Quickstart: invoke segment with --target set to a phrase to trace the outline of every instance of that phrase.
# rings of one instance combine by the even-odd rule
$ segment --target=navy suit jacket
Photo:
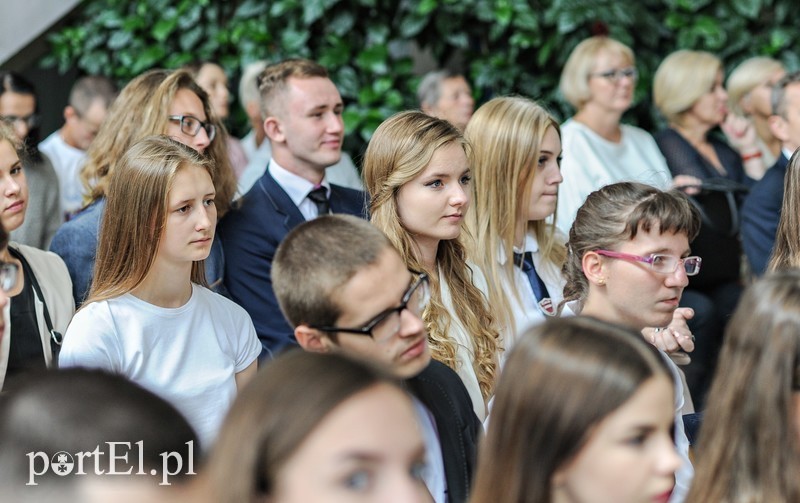
[[[306,220],[299,209],[267,170],[243,198],[239,207],[230,211],[219,225],[225,258],[225,268],[224,281],[231,298],[245,309],[251,317],[263,348],[262,355],[276,354],[286,346],[296,344],[292,329],[283,316],[273,290],[271,280],[271,264],[279,244],[292,229]],[[330,195],[331,212],[366,217],[366,197],[364,192],[332,185]]]
[[[782,152],[777,161],[752,188],[743,205],[742,210],[741,234],[743,247],[749,263],[754,274],[761,275],[765,272],[772,250],[780,217],[784,191],[784,181],[788,160]]]

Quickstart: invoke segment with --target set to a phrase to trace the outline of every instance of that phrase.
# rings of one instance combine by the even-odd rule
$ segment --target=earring
[[[598,285],[602,286],[605,285],[605,278],[599,278],[597,281]]]

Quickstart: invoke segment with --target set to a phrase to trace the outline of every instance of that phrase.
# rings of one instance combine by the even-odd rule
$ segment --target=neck
[[[11,255],[7,246],[1,249],[0,252],[0,260],[4,262],[11,262],[13,259]]]
[[[600,109],[600,107],[592,103],[588,103],[572,118],[583,124],[605,139],[614,142],[619,142],[621,138],[621,132],[620,123],[623,112],[610,111],[606,109]]]
[[[752,115],[751,118],[758,137],[767,147],[774,156],[779,156],[781,151],[781,141],[774,136],[770,130],[767,118],[757,115]]]
[[[183,306],[190,299],[192,290],[191,281],[191,262],[184,264],[166,264],[156,259],[142,283],[130,292],[135,296],[144,301],[157,306],[167,308],[175,308]]]
[[[682,124],[670,124],[670,126],[677,131],[692,145],[701,145],[707,143],[707,133],[712,129],[709,125],[695,121],[688,120]]]
[[[440,241],[432,239],[419,239],[415,238],[414,241],[421,261],[424,267],[433,274],[437,274],[437,260],[438,248]]]
[[[524,221],[520,221],[517,225],[515,229],[514,240],[514,246],[522,251],[524,247],[524,243],[526,232],[527,224],[528,222]]]
[[[69,131],[68,126],[65,124],[59,131],[59,135],[66,144],[74,148],[81,150],[74,142],[72,136]]]
[[[315,185],[319,185],[323,180],[325,173],[325,168],[313,165],[305,161],[299,159],[292,155],[285,146],[272,143],[272,157],[279,165],[288,171],[307,180]]]

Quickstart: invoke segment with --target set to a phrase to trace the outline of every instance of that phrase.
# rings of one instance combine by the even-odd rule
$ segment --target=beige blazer
[[[72,295],[72,284],[66,265],[58,255],[31,247],[13,242],[8,245],[22,254],[28,262],[40,286],[54,329],[63,335],[75,311],[74,302]],[[6,321],[5,328],[0,345],[0,391],[3,386],[8,364],[10,343],[12,335],[12,328],[10,322],[10,301],[3,310],[3,316]],[[44,315],[44,304],[34,291],[36,316],[46,363],[49,368],[53,366],[50,337]]]

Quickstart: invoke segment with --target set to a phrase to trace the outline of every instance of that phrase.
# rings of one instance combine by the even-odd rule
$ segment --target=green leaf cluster
[[[637,87],[637,104],[626,119],[648,128],[656,124],[649,97],[653,72],[666,54],[681,48],[707,50],[721,56],[729,70],[748,56],[767,55],[782,59],[791,70],[800,65],[792,46],[798,36],[791,0],[277,0],[85,0],[79,13],[49,39],[52,50],[42,63],[65,70],[76,67],[87,73],[108,75],[123,83],[150,67],[174,68],[193,60],[211,59],[220,62],[233,77],[249,62],[259,59],[276,61],[289,57],[310,57],[328,67],[345,100],[346,146],[353,152],[359,151],[380,122],[396,111],[416,107],[415,92],[419,80],[412,55],[426,52],[441,66],[456,62],[472,82],[478,101],[508,93],[523,94],[542,101],[563,119],[573,113],[557,93],[559,73],[574,45],[596,32],[606,32],[634,48],[641,77]]]

